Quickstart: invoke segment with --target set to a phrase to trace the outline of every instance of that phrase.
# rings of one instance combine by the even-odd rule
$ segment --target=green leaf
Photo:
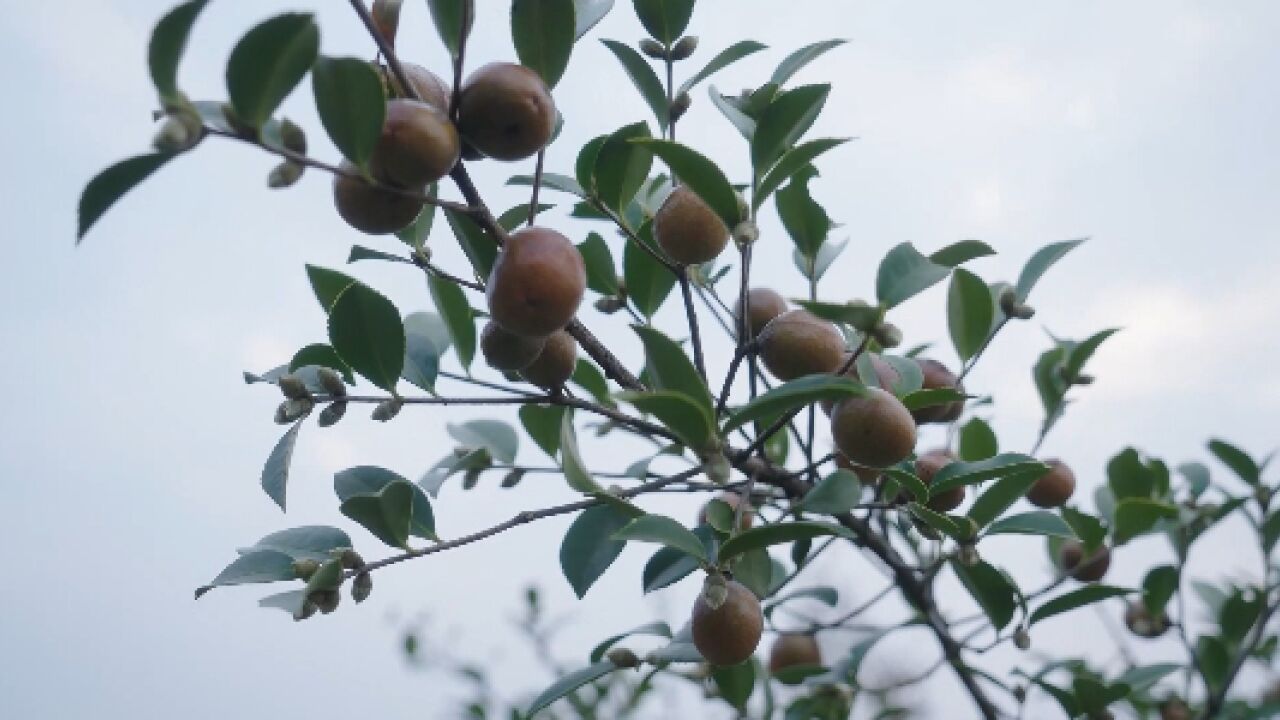
[[[311,14],[289,13],[277,16],[258,25],[243,36],[233,49],[226,68],[226,81],[230,100],[238,121],[255,129],[262,127],[286,97],[299,83],[316,60],[319,46],[319,31]]]
[[[623,275],[629,298],[646,318],[652,318],[670,294],[676,282],[676,276],[643,249],[634,242],[629,242],[624,246],[623,265]],[[651,222],[646,222],[640,229],[639,234],[642,241],[651,241]]]
[[[541,693],[529,707],[524,716],[529,719],[558,700],[585,685],[598,679],[619,668],[614,663],[608,660],[603,660],[562,677]]]
[[[1092,552],[1101,546],[1106,536],[1106,528],[1098,518],[1070,507],[1062,507],[1061,512],[1063,518],[1072,528],[1087,550]]]
[[[1256,462],[1246,453],[1238,447],[1220,439],[1213,439],[1208,444],[1208,449],[1224,464],[1243,481],[1252,486],[1259,485],[1261,472]]]
[[[881,321],[883,314],[880,308],[865,304],[838,304],[798,299],[795,302],[818,317],[837,323],[848,325],[862,332],[870,332]]]
[[[1064,366],[1064,371],[1067,377],[1077,377],[1101,343],[1117,332],[1119,329],[1107,329],[1098,332],[1081,342],[1073,344],[1067,354]]]
[[[266,494],[284,511],[286,507],[286,491],[292,457],[299,431],[306,416],[296,421],[280,439],[271,452],[264,466],[261,476],[260,484]]]
[[[571,489],[584,494],[594,494],[604,491],[592,477],[579,452],[576,433],[573,422],[574,418],[573,412],[567,410],[563,416],[560,433],[561,466],[567,482]]]
[[[360,245],[353,245],[348,255],[347,263],[351,263],[368,260],[377,260],[391,262],[397,262],[407,264],[412,264],[412,261],[400,256],[380,251]]]
[[[775,193],[775,206],[785,229],[801,255],[812,263],[825,243],[832,224],[825,210],[812,198],[808,185],[817,172],[810,164],[794,174],[788,185]]]
[[[640,326],[633,326],[633,330],[639,335],[644,347],[648,371],[655,390],[668,390],[680,393],[691,399],[710,416],[713,411],[713,402],[708,389],[694,365],[678,344],[659,331],[651,328]]]
[[[625,542],[613,538],[614,534],[632,521],[632,515],[613,505],[604,504],[588,508],[578,515],[567,531],[560,548],[560,564],[565,577],[579,599],[585,596],[586,592],[617,558],[625,547]]]
[[[518,414],[525,431],[536,444],[554,460],[559,450],[561,429],[566,408],[562,406],[543,406],[528,404],[521,406]]]
[[[81,240],[92,226],[123,196],[146,179],[175,155],[170,153],[154,153],[133,157],[119,162],[103,170],[87,184],[80,197],[78,208],[78,220],[77,243]]]
[[[449,281],[432,274],[427,276],[427,280],[431,295],[448,331],[450,339],[457,352],[460,363],[469,370],[475,355],[476,345],[475,312],[470,305],[461,287]]]
[[[567,193],[584,199],[588,196],[582,185],[574,178],[560,174],[543,172],[541,187]],[[532,186],[534,181],[534,175],[517,175],[508,180],[508,185],[525,186]]]
[[[445,480],[459,472],[478,471],[492,467],[492,459],[489,455],[487,450],[479,449],[470,451],[451,452],[429,469],[418,481],[418,486],[432,496],[437,496]]]
[[[664,86],[649,63],[635,50],[623,43],[613,40],[602,40],[603,44],[610,50],[622,65],[628,76],[654,114],[660,128],[665,130],[668,124],[669,110]],[[584,187],[590,187],[590,183],[583,183]],[[580,183],[582,179],[581,172],[579,178]]]
[[[695,0],[632,0],[636,14],[651,37],[668,47],[683,35],[689,23],[695,4]]]
[[[1142,581],[1142,595],[1143,603],[1149,613],[1154,617],[1159,617],[1163,614],[1168,602],[1177,590],[1178,582],[1178,573],[1175,567],[1171,565],[1161,565],[1149,570]]]
[[[987,531],[987,535],[1008,534],[1022,534],[1060,537],[1070,539],[1076,539],[1075,532],[1062,518],[1053,513],[1045,511],[1033,511],[1011,516],[993,523]]]
[[[447,432],[463,447],[470,449],[484,448],[495,459],[508,464],[514,463],[518,448],[518,437],[514,429],[508,424],[502,421],[487,419],[477,419],[458,424],[446,423]]]
[[[444,210],[445,215],[459,245],[466,255],[478,277],[488,277],[496,260],[498,249],[496,241],[483,230],[471,216],[452,210]]]
[[[758,597],[767,597],[772,583],[772,559],[765,549],[757,549],[740,554],[735,558],[732,568],[735,579],[743,584],[754,594]],[[731,519],[725,528],[732,526]]]
[[[862,493],[862,489],[856,475],[850,471],[842,469],[829,475],[810,490],[801,501],[800,507],[810,512],[834,515],[849,511],[859,503]]]
[[[1115,544],[1122,544],[1137,536],[1151,531],[1161,519],[1176,519],[1178,515],[1177,508],[1172,505],[1147,498],[1121,498],[1116,507],[1112,532]]]
[[[754,690],[756,679],[756,661],[753,657],[736,665],[730,666],[714,666],[711,671],[711,676],[719,692],[721,698],[734,707],[739,708],[745,707]]]
[[[451,57],[455,59],[459,56],[465,38],[470,34],[475,18],[474,0],[428,0],[428,4],[436,29]]]
[[[675,94],[677,96],[689,91],[700,82],[727,66],[745,57],[765,49],[767,46],[752,40],[742,40],[735,43],[718,54],[701,69],[681,84]]]
[[[835,588],[827,586],[816,586],[798,590],[778,598],[764,608],[764,615],[770,618],[776,608],[788,602],[799,599],[812,599],[824,604],[829,608],[833,608],[838,604],[839,596],[838,592]]]
[[[1202,636],[1197,640],[1196,649],[1196,655],[1199,661],[1199,666],[1206,677],[1207,683],[1214,691],[1224,686],[1231,663],[1231,652],[1222,639],[1210,636]]]
[[[634,138],[652,138],[647,122],[639,122],[621,128],[610,135],[597,151],[593,173],[596,197],[607,207],[619,213],[623,212],[631,203],[639,189],[647,179],[654,156],[642,145],[630,141]]]
[[[811,44],[792,53],[783,60],[772,75],[770,83],[776,86],[782,86],[802,68],[826,52],[845,43],[844,39],[834,39]]]
[[[1196,462],[1187,462],[1179,465],[1177,469],[1186,479],[1188,490],[1191,495],[1198,498],[1208,487],[1210,483],[1210,478],[1208,470],[1202,463]]]
[[[601,371],[589,360],[579,357],[571,378],[571,382],[586,390],[595,399],[602,404],[613,408],[615,404],[609,394],[608,383]]]
[[[981,527],[992,522],[1024,495],[1039,478],[1042,473],[1037,470],[1011,474],[997,481],[981,494],[968,511],[967,515]]]
[[[328,324],[330,344],[348,366],[380,388],[392,393],[404,366],[405,350],[405,334],[399,311],[388,299],[362,283],[355,282],[340,293],[331,310]]]
[[[587,285],[592,290],[605,296],[613,296],[619,293],[619,289],[617,274],[613,257],[609,247],[601,235],[591,231],[586,240],[576,246],[583,257],[587,274]]]
[[[638,139],[633,141],[648,147],[654,154],[664,160],[674,175],[702,199],[725,223],[730,230],[736,227],[740,219],[737,194],[720,168],[705,156],[690,148],[675,142],[657,139]]]
[[[334,481],[335,493],[342,503],[353,497],[375,495],[395,483],[404,483],[409,485],[411,489],[409,535],[432,540],[438,539],[435,529],[434,513],[429,499],[424,491],[397,473],[380,467],[367,465],[349,468],[335,474]]]
[[[322,123],[334,144],[345,157],[360,168],[366,168],[382,130],[385,116],[386,100],[381,79],[368,61],[357,58],[333,58],[320,56],[312,69],[312,83],[317,109]]]
[[[668,586],[686,577],[699,568],[699,561],[683,551],[664,546],[655,553],[645,565],[642,575],[643,592],[648,593]],[[716,548],[715,532],[707,526],[699,526],[692,531],[702,541],[709,557],[714,557]]]
[[[1030,616],[1028,625],[1031,625],[1048,618],[1083,606],[1111,598],[1127,595],[1133,592],[1129,589],[1106,585],[1093,584],[1083,587],[1052,599],[1039,606]]]
[[[406,549],[413,517],[414,486],[405,479],[388,483],[377,493],[353,495],[342,501],[340,511],[349,518],[363,526],[378,539],[393,547]]]
[[[899,468],[887,468],[880,472],[892,480],[897,486],[906,491],[915,500],[922,503],[927,501],[930,495],[928,486],[913,473]],[[894,493],[886,492],[885,497],[895,497]]]
[[[708,88],[708,94],[714,106],[728,119],[745,139],[750,142],[756,130],[756,121],[745,113],[730,99],[720,93],[714,85]]]
[[[877,296],[882,304],[890,308],[894,307],[944,279],[950,271],[948,267],[937,264],[922,255],[909,243],[902,243],[889,251],[879,266],[876,282]]]
[[[594,176],[596,160],[601,146],[608,140],[608,135],[601,135],[585,143],[579,152],[575,162],[575,175],[577,183],[584,189],[584,198],[593,194],[595,190],[595,183]]]
[[[350,286],[358,282],[352,277],[341,272],[308,264],[306,270],[313,292],[325,313],[329,314],[341,294]]]
[[[251,547],[237,550],[241,555],[258,550],[273,550],[287,554],[295,560],[313,560],[322,561],[330,559],[334,550],[352,548],[353,545],[347,533],[337,528],[326,526],[301,526],[271,533],[260,540]]]
[[[998,440],[994,432],[986,421],[976,417],[971,419],[961,428],[959,438],[959,455],[962,461],[973,462],[990,459],[998,453]]]
[[[770,103],[759,120],[751,144],[751,160],[757,178],[763,176],[785,152],[791,150],[802,136],[812,125],[824,106],[832,86],[824,84],[799,87],[780,94]]]
[[[685,445],[696,450],[705,449],[715,434],[715,426],[710,414],[697,402],[682,393],[671,391],[641,392],[625,391],[617,394],[618,399],[631,404],[643,412],[653,415],[677,437]]]
[[[450,343],[448,332],[442,319],[434,313],[419,312],[411,314],[404,319],[403,325],[406,343],[402,378],[427,392],[434,393],[434,385],[439,369],[440,358],[448,348]]]
[[[910,411],[915,411],[923,408],[949,404],[967,399],[969,397],[962,391],[952,388],[936,388],[934,389],[918,389],[907,393],[899,398],[905,407]]]
[[[753,208],[758,210],[767,198],[785,182],[812,163],[816,158],[829,150],[847,142],[848,138],[817,139],[786,149],[777,162],[761,179],[752,198]]]
[[[966,362],[976,354],[988,337],[995,309],[988,286],[982,279],[966,270],[957,268],[953,271],[948,296],[948,326],[953,345],[962,361]]]
[[[776,418],[790,411],[824,400],[837,400],[864,395],[867,391],[861,383],[851,378],[831,375],[814,375],[786,382],[758,396],[742,408],[731,414],[724,427],[725,435],[742,426],[765,417]]]
[[[549,88],[554,88],[566,70],[576,36],[575,8],[573,0],[513,0],[511,8],[511,27],[515,49],[521,64],[534,70],[546,83]]]
[[[208,584],[197,589],[194,594],[197,599],[215,587],[294,580],[297,576],[293,566],[294,560],[289,554],[269,549],[256,549],[243,554],[226,567]]]
[[[157,23],[152,32],[148,49],[148,64],[153,83],[162,100],[170,101],[178,99],[181,95],[177,85],[177,70],[185,49],[192,26],[208,0],[191,0],[172,9]]]
[[[999,478],[1026,471],[1038,470],[1041,476],[1048,471],[1047,466],[1032,457],[1018,453],[1005,453],[986,460],[972,463],[962,462],[953,462],[943,467],[935,476],[931,485],[932,495],[937,495],[953,488],[970,485],[990,479]]]
[[[1084,242],[1084,238],[1074,240],[1059,242],[1048,245],[1038,251],[1031,257],[1023,268],[1016,284],[1017,299],[1021,302],[1026,300],[1031,290],[1049,268],[1074,248]]]
[[[850,531],[839,525],[808,521],[794,521],[774,524],[747,530],[725,542],[720,548],[719,559],[723,562],[748,551],[765,548],[772,545],[825,536],[837,536],[851,539],[854,537]]]
[[[950,565],[957,576],[997,630],[1001,630],[1011,621],[1017,606],[1017,589],[1005,574],[983,560],[973,566],[967,566],[953,560]]]
[[[649,514],[634,519],[624,527],[614,533],[613,537],[619,540],[657,543],[683,552],[705,563],[710,561],[702,541],[688,529],[675,520],[661,515]]]
[[[582,37],[602,20],[614,6],[614,0],[574,0],[576,20],[575,40]]]
[[[1115,683],[1126,685],[1132,693],[1143,692],[1168,675],[1184,668],[1178,664],[1165,663],[1131,668],[1116,678]]]
[[[637,635],[655,636],[672,639],[672,632],[669,625],[664,622],[658,621],[649,623],[610,637],[600,642],[592,651],[589,658],[591,662],[599,662],[611,647],[621,640]]]
[[[975,239],[968,239],[953,244],[936,251],[929,256],[930,260],[936,264],[954,268],[973,259],[994,255],[995,251],[990,246],[983,242]]]

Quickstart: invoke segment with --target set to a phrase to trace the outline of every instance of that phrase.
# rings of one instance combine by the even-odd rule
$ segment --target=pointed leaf
[[[635,50],[623,43],[613,40],[602,40],[603,44],[614,54],[639,92],[654,114],[660,128],[664,130],[667,126],[669,113],[665,90],[662,83],[649,63]],[[579,174],[580,182],[583,177]],[[590,186],[584,183],[584,187]]]
[[[146,179],[175,155],[168,153],[154,153],[133,157],[119,162],[107,168],[94,177],[86,186],[80,198],[78,208],[78,220],[77,243],[81,240],[92,226],[123,196]]]
[[[948,296],[948,325],[950,335],[958,356],[965,362],[974,356],[985,342],[989,334],[995,309],[988,286],[977,276],[963,269],[958,268],[953,271]]]
[[[366,465],[353,467],[336,473],[334,477],[335,492],[341,503],[355,496],[375,494],[381,491],[390,484],[398,482],[409,483],[407,479],[392,471],[379,467]],[[428,497],[422,489],[410,483],[413,492],[410,510],[411,517],[409,531],[411,535],[433,540],[436,538],[434,513]]]
[[[861,500],[862,488],[856,475],[848,470],[840,469],[826,477],[809,491],[801,501],[800,507],[810,512],[835,515],[846,512],[854,508]]]
[[[451,57],[457,59],[464,40],[470,34],[475,18],[474,0],[427,0],[436,29]]]
[[[1110,598],[1126,595],[1134,592],[1129,589],[1105,585],[1089,585],[1049,600],[1039,607],[1030,615],[1029,624],[1033,624],[1053,616],[1072,610],[1076,608]]]
[[[760,181],[752,198],[753,207],[758,210],[767,198],[784,183],[815,160],[820,155],[848,141],[848,137],[836,139],[816,139],[787,149]]]
[[[268,457],[261,475],[261,485],[264,491],[284,512],[286,508],[286,491],[293,451],[296,444],[297,436],[305,416],[294,423],[279,440]]]
[[[730,230],[736,227],[740,219],[737,194],[720,168],[705,156],[690,148],[675,142],[657,139],[639,139],[633,141],[644,145],[666,162],[672,173],[691,189],[718,214]]]
[[[720,548],[719,559],[723,562],[748,551],[765,548],[772,545],[825,536],[838,536],[852,539],[854,537],[850,531],[839,525],[808,521],[797,521],[774,524],[747,530],[725,542]]]
[[[648,371],[656,390],[668,390],[680,393],[690,398],[710,414],[713,406],[709,390],[691,361],[678,344],[659,331],[648,327],[633,325],[633,329],[639,336],[645,349],[645,354]]]
[[[639,635],[662,637],[670,639],[673,635],[669,625],[664,622],[659,621],[649,623],[610,637],[599,643],[592,651],[589,658],[591,662],[599,662],[608,650],[619,641],[632,636]]]
[[[365,527],[370,533],[390,546],[405,549],[413,518],[414,485],[406,481],[401,480],[388,483],[377,493],[353,495],[341,502],[340,512]]]
[[[490,275],[498,253],[498,243],[482,229],[470,215],[451,210],[445,210],[444,213],[459,245],[463,250],[472,266],[477,277],[486,278]]]
[[[824,106],[832,86],[824,84],[799,87],[779,94],[769,105],[758,121],[756,131],[751,142],[751,154],[752,164],[757,177],[763,176],[785,152],[791,150],[812,125]]]
[[[1146,498],[1125,498],[1118,502],[1115,509],[1115,516],[1112,532],[1114,541],[1117,545],[1125,543],[1131,539],[1154,529],[1161,519],[1174,520],[1179,516],[1176,506]]]
[[[1073,249],[1086,240],[1082,238],[1074,240],[1053,243],[1042,248],[1031,257],[1021,271],[1016,286],[1017,297],[1020,302],[1026,300],[1031,290],[1050,267]]]
[[[321,56],[312,69],[313,90],[320,119],[330,138],[345,157],[358,167],[366,168],[382,130],[385,115],[386,101],[382,82],[375,70],[367,61],[357,58],[333,58]]]
[[[776,418],[792,410],[824,400],[837,400],[864,395],[868,391],[861,383],[851,378],[831,375],[813,375],[786,382],[757,397],[745,406],[730,415],[724,429],[726,435],[741,426],[765,417]]]
[[[676,276],[643,249],[634,242],[629,242],[624,246],[623,265],[623,274],[628,296],[642,314],[647,318],[652,318],[670,294],[676,282]],[[640,236],[642,241],[651,236],[651,223],[647,222],[641,227]]]
[[[1017,453],[1006,453],[987,460],[972,463],[954,462],[943,467],[935,476],[931,485],[931,493],[935,496],[953,488],[970,485],[989,479],[1005,477],[1012,474],[1036,470],[1042,475],[1048,471],[1047,466],[1031,457]]]
[[[400,313],[391,302],[368,286],[358,282],[350,285],[340,293],[330,312],[329,323],[330,344],[348,366],[384,390],[393,391],[404,365],[405,349],[405,335]]]
[[[442,319],[434,313],[420,312],[411,314],[404,319],[403,326],[406,341],[404,365],[402,372],[403,379],[428,392],[434,393],[434,384],[438,374],[440,357],[450,345],[448,332]]]
[[[427,280],[433,300],[448,330],[450,339],[464,368],[469,369],[474,359],[476,346],[475,312],[470,305],[461,287],[449,281],[434,275],[428,275]]]
[[[325,313],[330,313],[338,298],[347,287],[358,282],[350,276],[338,271],[308,264],[306,270],[313,292]]]
[[[981,527],[992,522],[1024,495],[1042,474],[1038,469],[1012,474],[997,481],[981,494],[968,511],[967,515]]]
[[[319,31],[311,14],[290,13],[277,16],[258,25],[245,34],[232,51],[226,70],[226,81],[231,104],[239,121],[252,128],[262,127],[312,66],[318,54]]]
[[[687,446],[696,450],[704,449],[715,435],[715,427],[710,414],[698,403],[684,394],[673,391],[641,392],[626,391],[617,394],[618,399],[631,404],[643,412],[653,415]]]
[[[535,699],[526,712],[524,717],[531,718],[539,712],[558,700],[590,682],[597,680],[618,668],[614,663],[608,660],[604,660],[562,677],[545,690]]]
[[[648,514],[635,519],[613,534],[613,538],[624,541],[634,541],[656,543],[681,551],[703,562],[709,562],[709,558],[702,542],[695,534],[673,519],[662,515]]]
[[[1076,537],[1071,527],[1060,517],[1053,513],[1045,511],[1033,511],[1011,516],[993,523],[987,531],[986,535],[1009,534],[1021,534],[1050,536],[1071,539]]]
[[[701,81],[738,60],[765,49],[765,45],[752,40],[741,40],[719,53],[700,70],[683,82],[675,93],[676,96],[689,91]]]
[[[197,589],[194,595],[197,599],[215,587],[291,580],[297,577],[293,564],[294,560],[289,554],[269,549],[256,549],[243,554],[226,567],[208,584]]]
[[[271,533],[257,542],[250,548],[238,550],[242,554],[262,549],[282,552],[290,556],[295,560],[314,560],[321,561],[331,559],[333,550],[353,548],[351,538],[342,529],[326,526],[301,526]]]
[[[790,54],[780,64],[771,77],[770,83],[776,86],[782,86],[802,68],[827,51],[844,44],[847,40],[839,39],[833,39],[812,44]]]
[[[937,264],[922,255],[909,243],[902,243],[891,250],[882,261],[879,267],[876,280],[877,296],[881,303],[891,308],[901,303],[944,279],[951,270],[945,266]]]
[[[928,258],[933,262],[939,265],[954,268],[973,259],[994,255],[995,251],[988,245],[980,240],[968,239],[950,245],[932,253]]]
[[[625,541],[614,539],[614,534],[632,521],[632,515],[612,505],[605,504],[586,509],[576,518],[567,531],[561,544],[559,557],[563,573],[579,599],[585,596],[586,592],[617,558],[625,547]]]
[[[575,29],[575,40],[580,39],[603,19],[613,7],[615,0],[574,0],[576,18]]]
[[[177,69],[183,55],[192,26],[208,0],[190,0],[170,10],[155,26],[150,39],[148,51],[148,64],[153,83],[161,98],[167,100],[177,99],[180,95],[177,83]]]
[[[1017,606],[1016,589],[1004,573],[984,561],[970,567],[953,560],[951,567],[966,588],[991,621],[996,630],[1001,630],[1011,621]]]
[[[554,88],[566,70],[576,36],[575,8],[573,0],[513,0],[511,8],[511,27],[515,49],[521,64],[534,70],[542,78],[549,88]]]
[[[1209,441],[1208,448],[1219,460],[1229,468],[1242,480],[1252,486],[1256,486],[1260,481],[1261,472],[1256,462],[1246,453],[1234,445],[1219,439]]]
[[[576,433],[573,422],[574,418],[573,412],[567,410],[562,418],[560,434],[561,466],[568,484],[575,491],[586,494],[593,494],[603,492],[602,488],[594,480],[579,453]]]
[[[669,46],[683,35],[689,23],[695,4],[694,0],[633,0],[635,12],[643,25],[652,38],[665,45]]]
[[[605,206],[621,214],[629,206],[640,188],[647,179],[652,165],[653,154],[642,145],[630,141],[634,138],[652,138],[648,123],[638,122],[621,128],[610,135],[597,151],[593,173],[596,195]]]

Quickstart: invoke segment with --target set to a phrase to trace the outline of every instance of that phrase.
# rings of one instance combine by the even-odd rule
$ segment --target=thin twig
[[[696,310],[693,300],[687,266],[679,266],[677,273],[677,278],[681,288],[694,354],[695,365],[704,385],[707,383],[707,374]]]
[[[542,183],[544,169],[545,147],[537,152],[537,157],[533,179],[527,224],[529,226],[533,226],[535,222],[538,211],[538,204],[540,187]]]

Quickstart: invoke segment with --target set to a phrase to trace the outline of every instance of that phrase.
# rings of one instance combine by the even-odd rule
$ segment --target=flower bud
[[[668,55],[666,50],[663,45],[652,39],[648,38],[643,38],[638,44],[639,49],[646,55],[655,59],[667,59]]]
[[[318,590],[311,593],[309,598],[318,608],[323,614],[329,614],[335,611],[339,605],[341,596],[338,590],[334,589],[328,590]]]
[[[1035,312],[1033,308],[1021,302],[1018,298],[1015,290],[1011,287],[1006,287],[1000,292],[999,299],[999,307],[1004,314],[1012,318],[1023,320],[1027,320],[1033,317]]]
[[[346,387],[340,374],[330,368],[322,367],[317,370],[317,377],[322,388],[330,395],[336,397],[345,397],[346,393]]]
[[[330,427],[340,421],[345,414],[347,409],[348,403],[344,401],[331,402],[321,412],[318,419],[318,424],[322,427]]]
[[[305,132],[302,128],[287,118],[283,118],[280,122],[280,132],[281,142],[284,147],[289,150],[299,154],[305,154],[307,150],[307,144]]]
[[[371,416],[373,420],[381,422],[386,422],[392,419],[399,413],[403,406],[403,401],[399,399],[391,399],[379,403],[375,408]]]
[[[622,647],[615,647],[608,651],[606,658],[616,666],[620,668],[638,668],[641,664],[641,660],[632,650]]]
[[[713,454],[709,454],[704,460],[704,470],[707,476],[708,480],[716,484],[723,485],[727,483],[731,478],[732,468],[722,451]]]
[[[302,165],[289,161],[284,161],[273,168],[268,177],[267,183],[269,188],[274,189],[281,189],[289,187],[293,185],[300,179],[303,174],[305,169]]]
[[[698,37],[694,36],[685,36],[676,42],[672,47],[670,53],[670,59],[674,61],[679,61],[689,58],[695,51],[698,45]]]
[[[300,621],[305,620],[313,616],[319,608],[315,602],[308,598],[293,616],[295,621]]]
[[[311,394],[302,380],[294,375],[286,375],[279,378],[278,382],[278,386],[285,397],[293,400],[311,399]]]
[[[900,345],[903,339],[903,335],[900,329],[891,323],[881,323],[872,331],[872,335],[881,346],[887,349],[894,348]]]
[[[352,549],[347,549],[341,553],[339,558],[344,569],[352,570],[364,567],[365,562],[361,555]]]
[[[733,238],[736,244],[741,247],[753,244],[759,238],[759,232],[758,228],[754,222],[748,220],[739,223],[733,230]]]
[[[973,567],[980,563],[981,559],[976,547],[971,544],[962,544],[957,552],[957,560],[963,565],[967,567]]]
[[[278,406],[275,416],[275,422],[278,424],[288,424],[306,415],[313,409],[314,405],[313,401],[306,399],[291,399],[283,402]]]
[[[682,92],[673,100],[669,110],[669,116],[670,122],[675,122],[681,118],[687,111],[691,105],[692,100],[687,92]]]
[[[353,601],[358,604],[367,599],[371,594],[373,585],[371,575],[365,571],[356,575],[353,581],[351,592]]]
[[[178,117],[170,116],[164,120],[152,141],[153,148],[157,151],[163,153],[173,153],[185,151],[193,147],[200,138],[199,130],[193,130]]]
[[[1027,630],[1025,627],[1020,627],[1015,631],[1014,638],[1014,643],[1017,648],[1024,651],[1029,649],[1031,645],[1031,639]]]
[[[617,296],[601,296],[595,302],[594,307],[600,312],[604,314],[612,314],[617,312],[625,306],[623,299]]]

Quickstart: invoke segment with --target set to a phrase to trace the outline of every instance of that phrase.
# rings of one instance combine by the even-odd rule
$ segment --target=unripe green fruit
[[[653,235],[656,242],[670,258],[680,265],[697,265],[714,259],[725,249],[729,239],[729,230],[722,219],[695,193],[686,186],[682,185],[671,192],[655,214],[653,222]]]
[[[787,301],[778,293],[769,287],[751,288],[748,292],[748,326],[751,339],[757,338],[766,325],[775,318],[788,311]],[[735,317],[741,317],[742,311],[740,302],[735,307]]]
[[[716,607],[707,599],[707,589],[700,593],[693,607],[691,625],[694,644],[705,659],[713,665],[723,666],[736,665],[751,657],[759,643],[763,630],[763,616],[758,599],[747,587],[735,580],[726,582],[724,600]]]
[[[916,440],[916,426],[905,406],[894,396],[882,390],[871,388],[866,396],[847,398],[833,408],[831,419],[831,432],[837,448],[851,461],[860,465],[875,468],[889,467],[908,457],[914,448]]]
[[[430,104],[411,100],[392,100],[387,103],[383,128],[370,157],[370,168],[375,177],[394,185],[405,188],[418,188],[441,179],[456,165],[460,157],[461,145],[456,129],[445,114]]]
[[[1070,468],[1057,458],[1044,461],[1050,468],[1049,472],[1037,480],[1033,486],[1027,491],[1026,497],[1033,504],[1042,508],[1062,507],[1073,494],[1076,484],[1076,479]]]
[[[935,449],[920,455],[915,462],[917,476],[924,482],[926,486],[931,486],[936,475],[942,468],[956,460],[956,456],[947,449]],[[931,497],[927,504],[929,508],[938,512],[949,512],[963,503],[966,493],[964,486],[951,489]]]
[[[520,374],[529,382],[547,389],[560,388],[570,379],[576,367],[578,343],[567,331],[559,330],[547,337],[543,348],[534,361],[521,370]]]
[[[551,139],[556,123],[557,113],[551,94],[540,76],[530,68],[510,63],[490,63],[473,72],[464,83],[460,96],[458,119],[459,131],[469,144],[488,157],[509,161],[524,159],[540,151]]]
[[[839,369],[845,353],[844,339],[834,325],[818,318],[806,311],[797,309],[783,313],[767,323],[757,338],[761,358],[771,373],[783,381],[787,381],[814,374],[834,372]]]
[[[950,389],[963,390],[956,376],[944,364],[932,359],[917,359],[923,375],[923,389]],[[963,412],[964,401],[950,403],[919,408],[912,413],[918,423],[947,423],[958,419]]]
[[[540,337],[525,337],[509,332],[496,322],[490,320],[485,324],[480,337],[480,346],[482,354],[487,364],[496,369],[506,371],[514,371],[522,369],[534,362],[543,350],[547,339]]]
[[[815,637],[811,634],[787,633],[778,636],[771,647],[768,664],[769,672],[775,675],[782,671],[792,668],[803,667],[813,667],[822,665],[821,651]]]
[[[388,234],[404,228],[414,221],[424,206],[423,199],[376,187],[363,179],[346,175],[336,175],[334,181],[334,199],[339,215],[354,228],[368,234]],[[359,169],[345,160],[340,167],[346,173],[359,174]]]
[[[586,285],[585,263],[578,249],[563,235],[551,229],[534,226],[513,233],[495,262],[487,283],[486,294],[492,319],[513,334],[534,337],[544,337],[566,326],[573,318],[584,296]]]
[[[1059,566],[1072,577],[1081,582],[1096,582],[1104,577],[1109,567],[1110,561],[1110,549],[1104,545],[1100,546],[1089,558],[1084,558],[1084,547],[1079,541],[1069,540],[1062,545],[1059,556]]]

